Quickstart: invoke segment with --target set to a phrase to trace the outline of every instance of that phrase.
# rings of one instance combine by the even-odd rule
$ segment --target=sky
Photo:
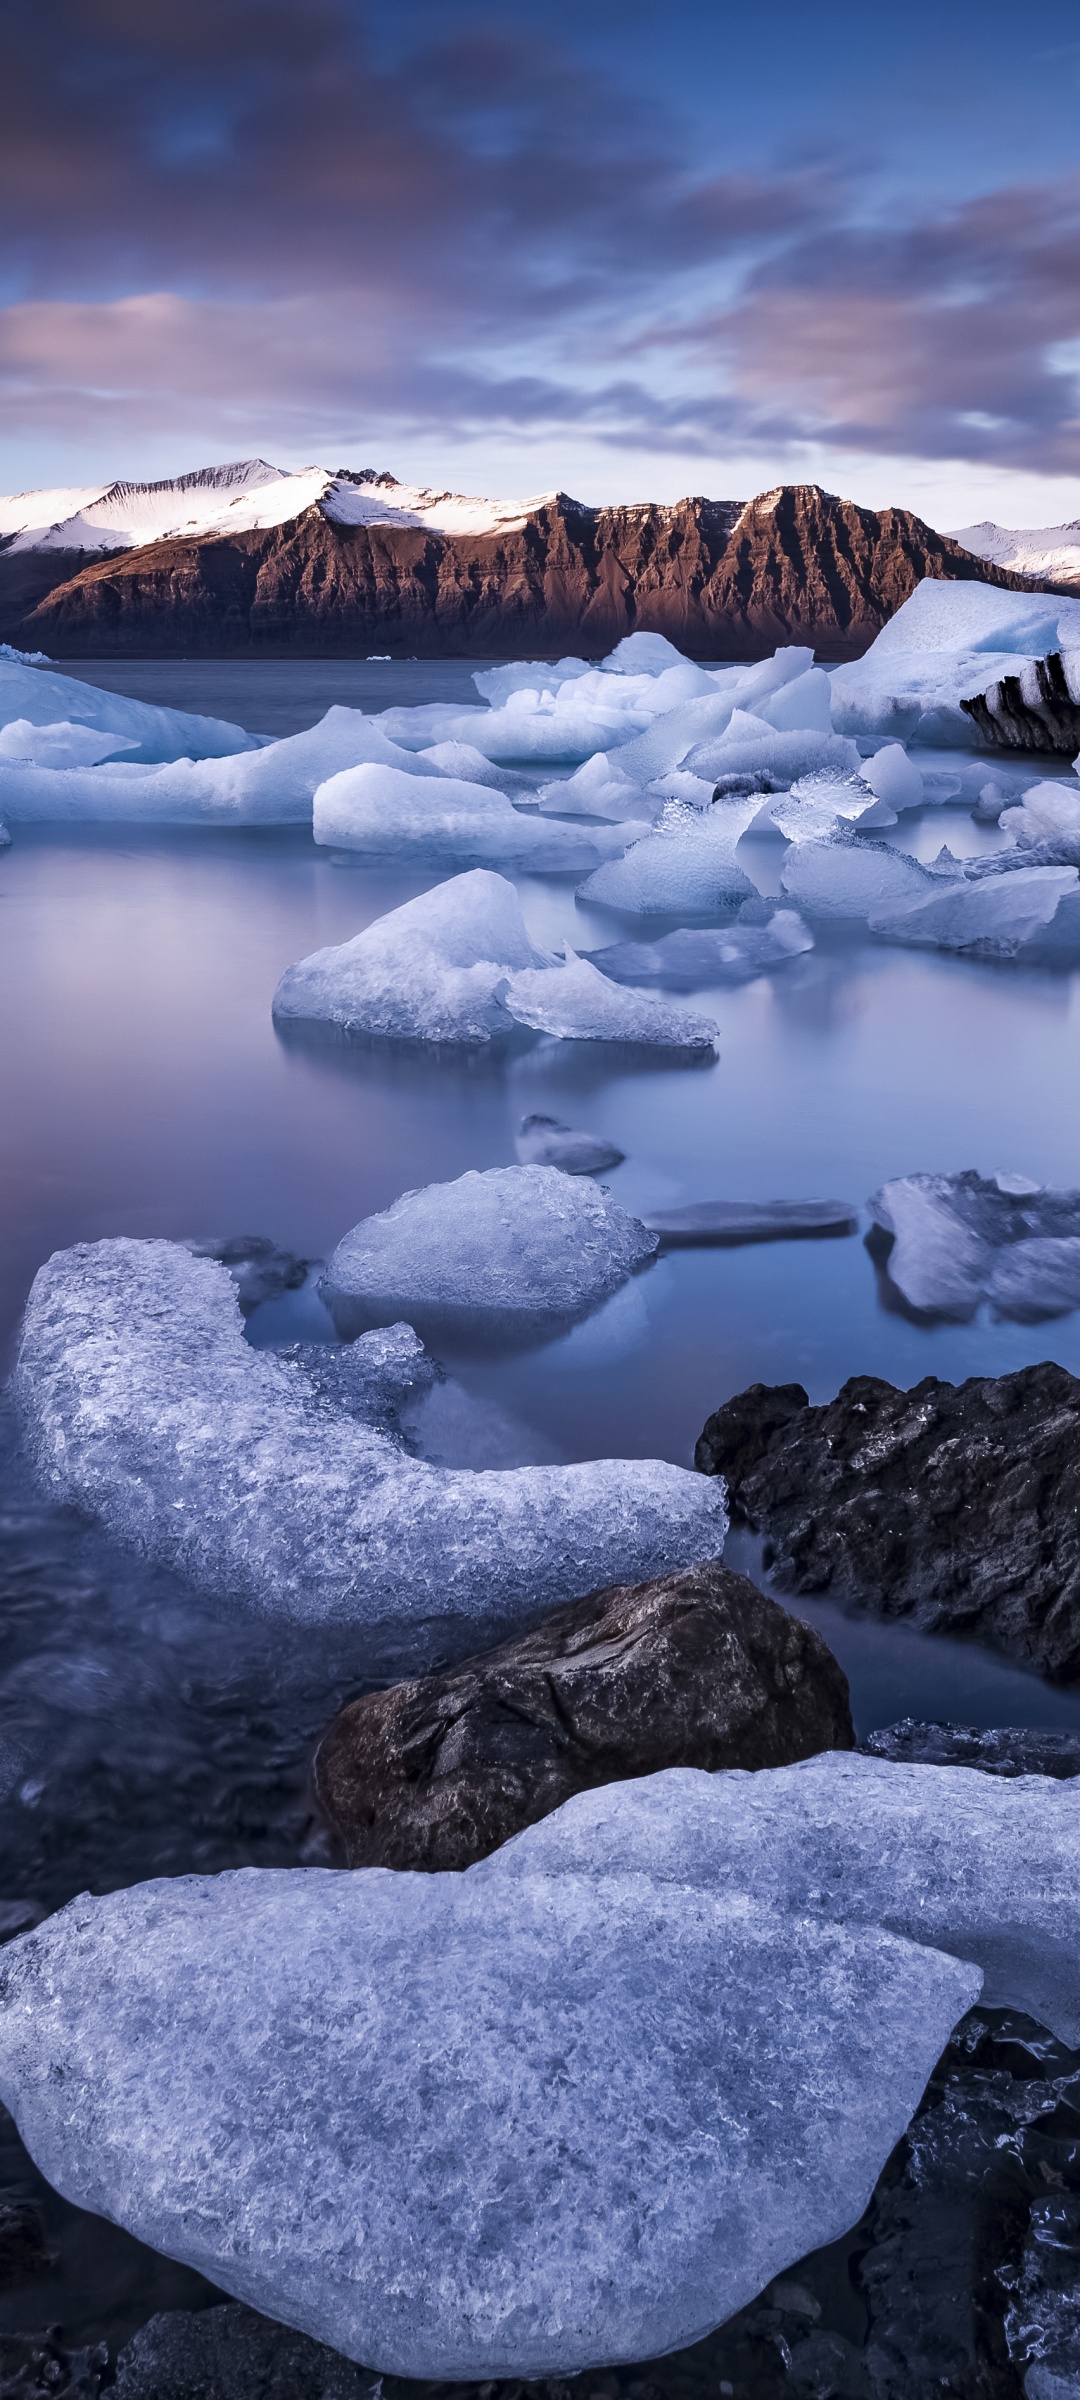
[[[161,477],[230,458],[387,469],[409,482],[514,496],[560,487],[587,501],[747,497],[783,481],[818,481],[867,505],[907,504],[944,529],[984,519],[1031,526],[1080,517],[1080,20],[1073,0],[1040,0],[1038,11],[997,0],[763,0],[289,0],[0,0],[0,489]]]

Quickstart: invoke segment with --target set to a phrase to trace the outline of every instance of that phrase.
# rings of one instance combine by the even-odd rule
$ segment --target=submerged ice
[[[1068,1313],[1080,1306],[1080,1192],[1045,1188],[1008,1174],[988,1179],[969,1169],[958,1175],[919,1173],[889,1180],[874,1193],[869,1204],[875,1225],[892,1238],[885,1265],[889,1281],[909,1307],[921,1313],[960,1320],[970,1319],[987,1299],[998,1316],[1028,1321]]]

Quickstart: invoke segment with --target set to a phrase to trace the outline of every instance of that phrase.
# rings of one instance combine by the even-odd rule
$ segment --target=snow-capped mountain
[[[332,522],[347,525],[425,526],[444,534],[481,534],[517,528],[554,494],[518,501],[501,501],[402,485],[393,476],[370,469],[357,473],[313,467],[290,472],[253,458],[154,483],[115,482],[98,486],[46,489],[0,498],[0,543],[10,552],[59,550],[96,554],[135,549],[166,538],[197,538],[267,528],[290,521],[314,505]]]
[[[1015,572],[1057,582],[1080,582],[1080,519],[1062,525],[1033,529],[1007,529],[990,520],[953,531],[950,538],[974,554]]]

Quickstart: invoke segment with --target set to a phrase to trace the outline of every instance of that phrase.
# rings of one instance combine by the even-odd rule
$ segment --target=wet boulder
[[[580,1792],[670,1767],[759,1769],[781,1765],[854,1742],[846,1679],[820,1636],[718,1560],[634,1586],[613,1586],[557,1609],[533,1630],[455,1668],[364,1695],[341,1710],[327,1732],[315,1764],[323,1808],[343,1838],[350,1865],[430,1870],[464,1869]]]

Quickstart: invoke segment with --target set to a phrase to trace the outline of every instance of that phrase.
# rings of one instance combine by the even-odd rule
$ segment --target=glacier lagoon
[[[351,936],[441,878],[343,862],[300,831],[23,827],[0,863],[4,1008],[1,1322],[6,1360],[33,1272],[55,1248],[117,1234],[206,1239],[257,1231],[314,1265],[305,1285],[254,1310],[247,1333],[259,1345],[328,1335],[314,1270],[352,1226],[408,1189],[513,1162],[522,1118],[548,1114],[626,1153],[606,1178],[619,1205],[641,1216],[699,1201],[846,1198],[860,1210],[856,1237],[668,1252],[564,1338],[518,1355],[444,1354],[454,1381],[441,1436],[451,1465],[560,1462],[651,1455],[685,1466],[709,1410],[750,1382],[799,1380],[820,1400],[856,1371],[900,1382],[1005,1371],[1050,1355],[1080,1374],[1080,1313],[1030,1325],[978,1312],[966,1323],[927,1323],[901,1311],[864,1245],[870,1193],[911,1171],[1011,1173],[1072,1188],[1080,1183],[1071,1108],[1080,1031],[1078,975],[883,947],[842,927],[755,981],[680,989],[679,1002],[717,1020],[720,1059],[633,1063],[601,1048],[526,1037],[496,1056],[449,1057],[365,1047],[321,1026],[273,1026],[269,1001],[288,964]],[[346,1644],[324,1648],[220,1621],[179,1582],[116,1553],[102,1535],[40,1502],[13,1467],[0,1542],[0,1572],[11,1598],[0,1688],[0,1793],[11,1830],[1,1899],[55,1906],[82,1887],[113,1888],[150,1875],[323,1861],[304,1781],[312,1743],[335,1703],[357,1683]],[[71,670],[153,702],[223,715],[263,733],[299,732],[334,702],[373,707],[471,699],[472,661],[347,663],[148,662]],[[982,1651],[802,1602],[849,1671],[859,1733],[906,1715],[1080,1727],[1080,1702]],[[140,2285],[130,2244],[101,2227],[97,2290],[62,2311],[94,2338],[147,2312],[196,2297],[182,2270],[145,2255]],[[641,924],[574,900],[578,878],[512,876],[531,938],[544,950],[642,940]],[[922,857],[993,850],[1001,835],[946,804],[906,818],[887,838]],[[783,847],[745,835],[738,853],[759,890],[778,891]],[[755,1567],[753,1547],[733,1537],[733,1563]],[[649,940],[678,921],[649,920]]]

